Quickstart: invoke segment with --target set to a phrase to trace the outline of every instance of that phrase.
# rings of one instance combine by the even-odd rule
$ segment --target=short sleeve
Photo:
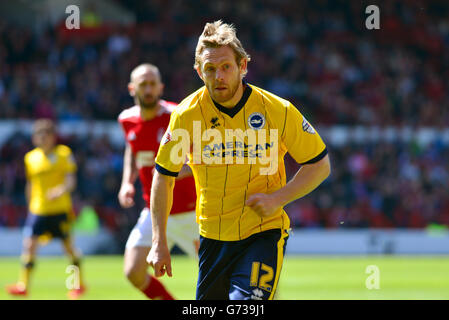
[[[190,149],[190,143],[189,134],[187,130],[181,126],[181,121],[180,116],[175,110],[171,115],[169,125],[161,141],[155,162],[156,162],[156,170],[162,174],[176,177],[183,166],[189,149]]]
[[[66,159],[66,166],[65,166],[67,174],[68,173],[72,173],[76,172],[77,168],[76,162],[74,158],[74,156],[71,150],[69,149],[67,150]]]
[[[299,111],[296,107],[289,103],[286,109],[286,111],[282,136],[283,142],[286,147],[289,154],[300,164],[308,164],[316,162],[324,158],[327,153],[326,146],[318,133]]]

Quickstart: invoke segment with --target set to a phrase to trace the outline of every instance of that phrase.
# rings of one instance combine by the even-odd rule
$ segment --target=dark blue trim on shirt
[[[246,82],[242,80],[243,86],[244,86],[244,90],[242,96],[240,100],[234,107],[230,108],[225,107],[221,105],[217,102],[212,99],[213,102],[217,109],[222,112],[226,114],[232,118],[244,107],[250,96],[252,91],[252,89]]]
[[[324,158],[328,153],[327,148],[325,148],[321,153],[312,159],[306,162],[300,164],[303,165],[308,164],[312,164],[317,162]]]
[[[155,167],[158,172],[164,175],[175,177],[177,177],[179,173],[180,172],[172,172],[168,170],[157,164],[156,163]]]

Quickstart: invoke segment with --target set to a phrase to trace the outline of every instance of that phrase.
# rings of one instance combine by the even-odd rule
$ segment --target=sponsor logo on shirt
[[[164,145],[171,141],[171,133],[169,129],[167,129],[167,132],[166,130],[165,134],[162,139],[162,145]]]

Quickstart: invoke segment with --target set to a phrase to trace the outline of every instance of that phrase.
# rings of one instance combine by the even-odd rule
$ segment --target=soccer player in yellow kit
[[[28,295],[29,279],[34,265],[36,253],[40,240],[45,243],[53,237],[61,239],[65,251],[71,260],[72,265],[76,266],[80,272],[80,258],[72,243],[70,235],[70,221],[73,217],[72,204],[70,194],[76,187],[76,178],[75,174],[77,167],[72,155],[70,148],[64,145],[56,144],[56,131],[54,123],[48,119],[40,119],[34,123],[32,140],[36,148],[26,154],[24,159],[27,182],[26,187],[26,196],[29,208],[29,212],[24,230],[24,236],[22,258],[23,267],[19,281],[15,284],[8,286],[7,291],[13,295]],[[68,293],[70,299],[76,299],[84,292],[85,288],[82,282],[81,273],[77,271],[79,286],[71,289]]]
[[[243,81],[250,59],[237,37],[233,26],[217,21],[207,24],[197,44],[194,67],[205,85],[182,101],[171,117],[170,124],[161,143],[156,160],[156,172],[154,176],[151,197],[151,209],[153,225],[153,246],[146,260],[155,270],[155,276],[172,275],[170,255],[167,247],[166,228],[167,216],[172,204],[172,192],[175,177],[181,168],[186,153],[196,182],[197,200],[196,213],[200,231],[199,270],[196,299],[229,299],[233,300],[252,299],[260,300],[273,299],[279,279],[289,228],[289,219],[283,208],[287,204],[310,193],[330,174],[330,164],[325,145],[317,132],[290,102]],[[287,184],[284,163],[286,151],[302,166]]]

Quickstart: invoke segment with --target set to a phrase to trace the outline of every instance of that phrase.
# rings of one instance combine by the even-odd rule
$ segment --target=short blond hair
[[[203,32],[199,38],[196,48],[195,54],[195,58],[194,69],[199,69],[201,65],[201,60],[200,56],[205,48],[217,48],[225,46],[229,46],[233,50],[235,54],[237,64],[240,65],[242,59],[246,59],[249,63],[250,57],[245,50],[236,35],[236,30],[234,25],[224,23],[220,20],[211,23],[206,23]]]

